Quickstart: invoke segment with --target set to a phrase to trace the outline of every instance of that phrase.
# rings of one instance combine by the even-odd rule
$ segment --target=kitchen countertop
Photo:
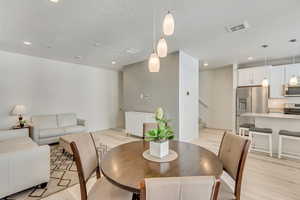
[[[299,119],[300,121],[300,115],[293,115],[281,113],[244,113],[239,116],[249,117],[253,117],[268,118],[274,118],[291,119]]]

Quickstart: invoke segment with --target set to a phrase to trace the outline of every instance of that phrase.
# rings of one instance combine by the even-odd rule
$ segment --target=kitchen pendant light
[[[175,23],[174,18],[170,11],[169,10],[167,14],[164,18],[163,23],[163,32],[166,36],[170,36],[173,35],[175,26]]]
[[[162,58],[167,56],[168,50],[167,43],[166,41],[162,36],[157,45],[157,52],[158,56]]]
[[[266,88],[269,87],[269,81],[267,77],[263,77],[265,78],[263,79],[261,84],[263,85],[261,86]],[[265,66],[266,68],[268,64],[268,60],[266,55],[265,57]],[[266,44],[265,47],[263,44],[263,48],[267,48]]]
[[[148,63],[148,66],[149,72],[159,72],[160,68],[160,61],[158,56],[154,50],[153,49],[153,53],[150,56]]]
[[[298,79],[296,75],[294,75],[290,78],[289,83],[289,85],[292,86],[296,86],[298,83]]]
[[[298,85],[298,78],[295,74],[290,78],[289,83],[290,86],[294,86]],[[295,53],[293,56],[292,64],[295,64]]]
[[[269,85],[269,80],[266,78],[264,78],[262,82],[262,86],[264,87],[268,87]]]

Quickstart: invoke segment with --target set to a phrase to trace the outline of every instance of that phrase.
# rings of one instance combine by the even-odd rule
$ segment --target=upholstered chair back
[[[100,178],[100,174],[99,167],[97,151],[96,150],[94,141],[92,135],[88,133],[84,134],[78,134],[78,137],[74,138],[73,142],[70,143],[71,147],[76,164],[79,177],[81,196],[81,200],[87,200],[87,190],[86,185],[87,181],[96,170],[97,179],[98,178]]]
[[[79,159],[81,166],[84,180],[86,181],[95,171],[98,167],[98,163],[97,154],[94,142],[92,136],[93,135],[86,133],[88,134],[78,134],[78,138],[77,136],[72,143],[73,143],[73,147],[72,149],[75,157],[75,161]]]
[[[250,144],[250,140],[243,138],[243,137],[232,134],[225,132],[221,143],[218,156],[219,158],[223,163],[223,168],[235,181],[235,194],[238,198],[240,195],[242,179],[245,163],[249,150]]]
[[[211,176],[196,176],[194,177],[178,177],[156,178],[147,178],[141,185],[141,200],[152,200],[165,199],[180,200],[184,199],[191,200],[211,200],[218,195],[214,193],[218,191],[218,186],[219,182],[215,180],[215,177]]]

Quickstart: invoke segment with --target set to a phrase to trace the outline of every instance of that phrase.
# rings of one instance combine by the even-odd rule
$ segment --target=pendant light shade
[[[297,75],[296,77],[295,75],[291,77],[289,81],[289,85],[292,86],[296,86],[298,84],[298,80]]]
[[[173,15],[169,12],[168,12],[164,19],[163,24],[163,31],[165,35],[169,36],[173,34],[174,32],[175,23]]]
[[[262,86],[264,87],[268,87],[269,86],[269,82],[267,78],[264,78],[262,82]]]
[[[148,66],[149,72],[159,72],[160,68],[160,61],[158,56],[154,51],[150,56],[148,63]]]
[[[161,38],[158,43],[157,46],[157,52],[158,56],[162,58],[167,56],[168,50],[167,43],[165,39],[163,38]]]

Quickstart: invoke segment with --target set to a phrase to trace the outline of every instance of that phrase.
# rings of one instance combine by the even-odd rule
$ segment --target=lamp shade
[[[173,34],[174,32],[175,25],[175,21],[173,16],[169,11],[165,17],[164,16],[163,27],[163,31],[165,35],[169,36]]]
[[[14,115],[22,115],[26,113],[26,107],[23,105],[16,105],[13,110],[12,113]]]
[[[158,56],[162,58],[167,56],[168,49],[166,40],[163,38],[161,38],[158,43],[157,46],[157,52]]]
[[[149,72],[159,72],[160,68],[160,61],[158,56],[154,51],[150,56],[148,63]]]

